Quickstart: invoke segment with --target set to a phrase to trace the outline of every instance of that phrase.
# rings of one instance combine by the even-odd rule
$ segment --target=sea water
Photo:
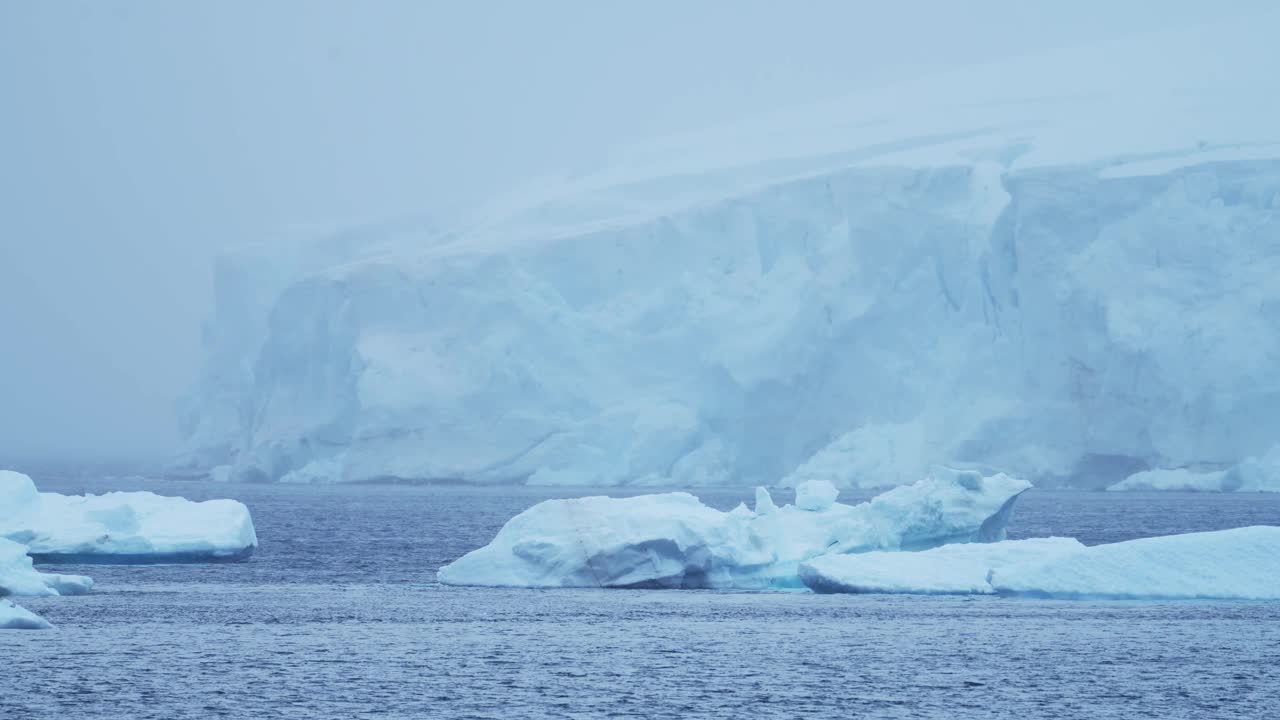
[[[314,487],[40,479],[42,489],[71,493],[142,489],[200,499],[231,496],[250,505],[262,545],[250,561],[238,564],[55,568],[92,575],[98,584],[90,596],[23,600],[59,627],[54,632],[0,632],[0,719],[241,718],[725,718],[866,717],[907,718],[1269,718],[1280,708],[1280,602],[1075,602],[986,597],[937,597],[690,591],[455,589],[434,582],[437,567],[487,542],[507,519],[541,499],[592,494],[636,494],[635,490],[378,486]],[[1036,491],[1025,495],[1010,526],[1011,538],[1065,534],[1091,544],[1153,535],[1280,523],[1280,495]],[[725,510],[751,497],[751,488],[696,491],[708,503]]]

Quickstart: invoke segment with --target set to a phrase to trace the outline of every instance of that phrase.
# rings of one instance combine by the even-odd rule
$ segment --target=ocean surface
[[[774,718],[825,717],[944,718],[1280,718],[1280,602],[1081,602],[1004,598],[732,593],[711,591],[505,590],[440,587],[434,580],[437,567],[488,541],[508,518],[543,498],[635,491],[393,486],[325,487],[225,485],[134,480],[60,481],[37,478],[43,489],[72,493],[140,489],[198,499],[233,496],[251,507],[262,546],[248,563],[217,565],[57,567],[94,576],[98,587],[90,596],[22,600],[59,627],[55,632],[0,632],[0,720],[247,718]],[[1280,495],[1034,491],[1025,495],[1010,526],[1010,537],[1065,535],[1090,544],[1161,534],[1280,523]],[[752,494],[746,488],[697,491],[704,501],[726,510]]]

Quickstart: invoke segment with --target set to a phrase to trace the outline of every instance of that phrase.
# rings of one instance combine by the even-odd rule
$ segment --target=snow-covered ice
[[[0,598],[11,596],[39,596],[83,594],[89,592],[93,584],[91,578],[74,575],[47,574],[36,571],[24,545],[0,538]],[[52,626],[44,619],[6,599],[0,599],[0,629],[44,629]],[[0,502],[9,499],[0,488]]]
[[[34,567],[26,546],[0,537],[0,596],[14,595],[22,596],[73,595],[88,593],[94,584],[90,578],[83,576],[46,573],[38,572]]]
[[[1280,54],[1273,36],[1280,14],[1268,14],[985,65],[642,146],[595,173],[549,180],[437,227],[376,227],[231,254],[218,261],[203,373],[184,417],[185,449],[173,472],[233,479],[338,482],[397,478],[552,484],[798,484],[810,478],[863,487],[911,483],[935,463],[987,465],[1037,482],[1108,486],[1141,469],[1237,463],[1280,438],[1280,282],[1280,93],[1268,92]]]
[[[1164,599],[1280,599],[1280,526],[1256,526],[1221,531],[1162,536],[1089,547],[1084,550],[1037,562],[1015,564],[993,571],[991,584],[1000,593],[1073,598]]]
[[[208,561],[233,560],[248,557],[258,545],[250,512],[243,504],[232,500],[189,501],[183,498],[161,496],[148,492],[115,492],[102,495],[69,496],[38,492],[29,476],[10,471],[0,471],[0,536],[26,546],[30,554],[43,561],[107,562],[114,563]]]
[[[6,599],[0,598],[0,629],[48,629],[53,626],[45,619]]]
[[[1161,490],[1215,492],[1280,492],[1280,444],[1260,457],[1249,457],[1238,464],[1225,470],[1207,471],[1194,471],[1186,468],[1156,469],[1135,473],[1107,489],[1114,491],[1143,490]]]
[[[858,554],[834,554],[822,555],[802,563],[799,568],[800,579],[813,591],[826,593],[978,594],[991,594],[995,592],[988,580],[992,572],[1011,565],[1061,556],[1082,550],[1085,546],[1072,538],[1039,538],[989,543],[958,543],[918,552],[870,552]]]
[[[856,507],[834,502],[834,488],[808,485],[798,497],[812,510],[792,505],[776,507],[766,490],[757,490],[756,511],[743,507],[724,513],[702,504],[695,496],[682,492],[622,498],[596,497],[543,501],[507,522],[491,543],[440,569],[438,578],[443,584],[524,587],[625,587],[762,589],[803,587],[797,574],[799,563],[824,553],[925,549],[950,542],[1002,541],[1013,504],[1030,483],[1000,474],[989,477],[936,467],[930,476],[910,486],[898,487]]]

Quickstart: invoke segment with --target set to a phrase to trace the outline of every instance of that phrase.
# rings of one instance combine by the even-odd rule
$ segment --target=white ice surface
[[[183,422],[186,448],[174,471],[232,479],[336,482],[399,478],[552,484],[696,485],[820,481],[866,487],[910,483],[937,462],[992,466],[1035,481],[1106,487],[1143,468],[1229,466],[1263,452],[1280,433],[1280,93],[1274,92],[1280,11],[999,62],[645,145],[591,174],[548,180],[441,227],[384,226],[231,254],[218,262],[204,369]]]
[[[543,501],[507,522],[491,543],[440,569],[438,578],[443,584],[527,587],[799,588],[798,563],[824,553],[929,548],[949,542],[1000,541],[1014,501],[1030,484],[1004,475],[986,476],[937,468],[929,478],[888,492],[855,507],[835,502],[820,510],[805,510],[792,505],[771,509],[767,493],[757,493],[757,513],[742,507],[727,513],[706,506],[686,492],[620,498],[598,497]]]
[[[31,554],[50,558],[73,557],[94,561],[159,562],[169,560],[215,560],[245,557],[256,548],[257,539],[249,510],[241,503],[231,500],[190,501],[183,498],[161,496],[148,492],[115,492],[102,495],[69,496],[37,492],[30,478],[20,473],[0,470],[0,536],[26,546]]]
[[[800,564],[799,575],[806,586],[818,592],[835,593],[974,594],[991,594],[995,592],[988,580],[992,572],[1011,565],[1061,556],[1082,550],[1086,547],[1072,538],[1039,538],[991,543],[969,543],[951,544],[919,552],[870,552],[858,554],[827,554],[812,559]]]
[[[35,570],[26,546],[0,537],[0,596],[16,595],[21,596],[73,595],[88,593],[93,585],[93,581],[85,576],[42,573]]]
[[[39,616],[6,599],[0,598],[0,629],[49,629],[53,626]]]
[[[998,592],[1038,596],[1077,598],[1157,599],[1280,599],[1280,527],[1257,526],[1222,531],[1155,537],[1097,546],[1042,561],[1011,565],[993,572],[991,583]]]

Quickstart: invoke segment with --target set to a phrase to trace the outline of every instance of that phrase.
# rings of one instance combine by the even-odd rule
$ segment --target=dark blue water
[[[536,718],[540,717],[1273,718],[1280,707],[1280,603],[1144,602],[1070,602],[981,597],[835,596],[677,591],[498,590],[441,587],[433,579],[438,566],[488,541],[507,518],[543,498],[586,493],[525,488],[299,487],[130,482],[83,484],[45,481],[44,488],[65,492],[146,489],[194,498],[236,497],[252,507],[262,546],[250,562],[230,565],[81,568],[99,582],[92,596],[24,600],[60,628],[54,632],[0,632],[0,719],[9,720],[120,718]],[[1073,535],[1088,543],[1254,524],[1280,524],[1280,496],[1035,492],[1023,498],[1010,536]],[[705,501],[726,509],[751,495],[744,489],[700,492]]]

